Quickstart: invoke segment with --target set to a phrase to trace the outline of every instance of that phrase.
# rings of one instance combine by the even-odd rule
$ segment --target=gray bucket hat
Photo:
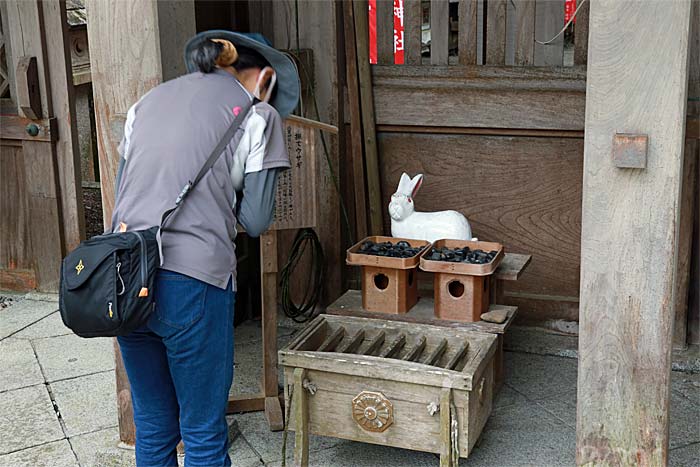
[[[283,119],[297,107],[300,95],[300,84],[297,67],[291,58],[284,53],[277,50],[271,46],[253,38],[264,39],[260,36],[247,35],[225,30],[209,30],[197,34],[188,41],[185,47],[185,61],[188,72],[198,71],[192,59],[192,50],[206,39],[225,39],[237,46],[243,46],[254,50],[261,54],[270,64],[277,76],[275,93],[270,102]]]

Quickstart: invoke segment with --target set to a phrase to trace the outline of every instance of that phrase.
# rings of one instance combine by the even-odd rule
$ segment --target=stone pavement
[[[80,339],[64,327],[58,314],[55,296],[30,294],[15,297],[12,306],[0,309],[0,467],[118,467],[134,465],[133,451],[118,448],[118,435],[112,343],[110,339]],[[461,466],[533,466],[544,467],[574,464],[575,438],[576,359],[520,352],[506,352],[506,384],[497,397],[480,445],[467,460],[460,460]],[[700,466],[700,374],[672,373],[670,466]],[[438,459],[435,455],[321,437],[311,437],[310,464],[316,466],[438,466]],[[229,416],[232,460],[236,467],[281,466],[283,433],[270,433],[261,412]],[[234,392],[257,392],[261,360],[259,322],[248,322],[236,329]],[[280,345],[285,344],[298,329],[292,322],[282,319],[279,330]],[[289,434],[288,459],[292,459],[293,433]],[[510,348],[527,348],[515,342]]]

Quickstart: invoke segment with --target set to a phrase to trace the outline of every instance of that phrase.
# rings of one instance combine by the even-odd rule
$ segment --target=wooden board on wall
[[[585,111],[585,70],[569,68],[549,69],[518,67],[474,66],[425,67],[417,66],[383,66],[377,65],[372,67],[373,90],[377,124],[497,128],[583,130]]]
[[[380,133],[379,141],[382,158],[382,198],[387,201],[396,188],[401,172],[425,174],[424,183],[415,200],[418,211],[454,209],[466,215],[476,236],[484,240],[503,242],[507,251],[531,254],[533,259],[527,271],[520,280],[509,285],[507,290],[522,298],[511,299],[523,307],[519,317],[521,321],[556,319],[576,320],[579,279],[580,223],[583,139],[573,138],[502,137],[467,135],[440,135],[397,133]],[[387,222],[386,231],[391,231]]]

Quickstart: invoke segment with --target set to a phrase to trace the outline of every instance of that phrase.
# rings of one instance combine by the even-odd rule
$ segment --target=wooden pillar
[[[577,414],[577,465],[665,465],[668,456],[670,375],[674,301],[674,281],[677,259],[681,174],[683,162],[690,11],[691,0],[627,2],[600,0],[590,5],[582,232],[580,324]],[[645,153],[645,168],[620,168],[613,160],[613,140],[616,133],[628,133],[648,136],[646,151],[622,145],[633,160]]]
[[[122,137],[127,111],[141,96],[164,80],[185,72],[182,52],[185,41],[195,33],[194,6],[193,0],[175,2],[144,0],[88,0],[86,4],[88,19],[88,32],[90,44],[91,68],[98,142],[103,208],[105,227],[110,223],[114,202],[114,186],[119,157],[117,149]],[[121,441],[126,444],[132,444],[136,441],[128,382],[120,354],[116,352],[116,374],[118,391],[120,435]]]

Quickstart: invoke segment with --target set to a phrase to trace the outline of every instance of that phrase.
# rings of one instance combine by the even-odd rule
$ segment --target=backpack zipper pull
[[[109,310],[109,317],[112,318],[113,316],[113,311],[112,306],[113,308],[113,302],[109,301],[111,302],[108,302]]]

